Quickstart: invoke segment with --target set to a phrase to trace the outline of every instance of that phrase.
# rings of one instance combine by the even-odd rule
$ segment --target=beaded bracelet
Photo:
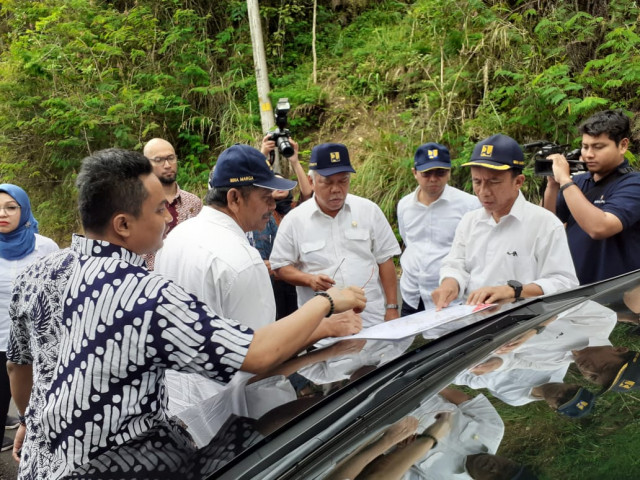
[[[316,291],[315,296],[322,296],[328,299],[330,303],[330,309],[326,317],[330,317],[334,312],[335,306],[334,302],[331,296],[326,292],[322,291],[323,292],[317,292]]]

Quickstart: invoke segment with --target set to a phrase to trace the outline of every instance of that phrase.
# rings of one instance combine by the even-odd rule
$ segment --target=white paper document
[[[481,304],[479,305],[462,305],[450,306],[439,311],[434,308],[403,317],[376,325],[372,327],[362,329],[359,333],[351,336],[338,338],[326,339],[323,342],[327,340],[336,341],[346,339],[381,339],[394,340],[409,337],[444,324],[461,318],[471,314],[494,306],[496,304]]]

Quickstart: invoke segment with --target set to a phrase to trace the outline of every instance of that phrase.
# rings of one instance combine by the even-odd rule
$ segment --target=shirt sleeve
[[[625,175],[622,179],[615,183],[614,187],[610,196],[606,199],[606,203],[601,207],[603,211],[613,214],[620,220],[625,229],[640,221],[640,173],[634,172]]]
[[[565,230],[562,224],[556,218],[549,218],[554,222],[550,229],[546,229],[548,233],[538,235],[535,247],[535,254],[538,267],[538,278],[530,282],[537,284],[542,289],[544,294],[549,294],[575,287],[579,285],[568,243]],[[540,230],[543,231],[542,224]]]
[[[236,322],[219,317],[205,305],[173,283],[167,282],[158,293],[158,303],[148,325],[151,353],[155,353],[154,358],[171,368],[182,371],[202,374],[221,383],[228,383],[243,363],[253,336],[253,330]]]
[[[382,264],[390,258],[401,253],[401,250],[389,223],[381,209],[377,205],[373,204],[374,210],[373,233],[374,239],[372,252],[378,264]]]
[[[469,280],[470,275],[466,268],[466,247],[469,225],[469,214],[466,214],[461,220],[455,232],[454,239],[450,251],[444,258],[441,265],[439,284],[446,278],[452,278],[457,281],[459,288],[459,293],[458,298],[462,298],[466,290]]]
[[[24,275],[20,275],[16,280],[13,290],[11,302],[9,308],[9,314],[11,323],[10,327],[7,354],[7,360],[17,364],[25,365],[33,363],[33,359],[30,344],[30,337],[32,326],[25,304],[21,301],[22,293],[28,291]]]
[[[298,243],[295,238],[295,227],[292,215],[295,212],[292,212],[284,217],[278,229],[269,260],[273,270],[289,265],[294,265],[298,262],[299,256],[298,247]]]

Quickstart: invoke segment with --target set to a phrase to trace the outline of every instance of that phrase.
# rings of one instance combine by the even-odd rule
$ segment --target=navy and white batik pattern
[[[33,388],[27,415],[27,434],[20,464],[20,478],[58,478],[115,446],[144,435],[148,430],[167,424],[164,372],[166,368],[199,373],[222,383],[228,382],[242,364],[252,338],[252,329],[218,317],[204,305],[176,285],[145,269],[143,259],[130,251],[107,243],[74,236],[71,247],[51,255],[29,267],[16,281],[10,311],[12,322],[7,358],[16,364],[33,364]]]

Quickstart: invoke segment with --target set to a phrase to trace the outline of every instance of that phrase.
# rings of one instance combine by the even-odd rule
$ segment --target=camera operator
[[[279,225],[283,218],[293,208],[311,197],[313,193],[309,180],[299,161],[298,155],[299,147],[297,143],[289,137],[288,141],[293,148],[293,155],[288,157],[291,167],[297,178],[300,191],[297,201],[293,199],[292,191],[274,190],[272,195],[276,203],[275,209],[272,213],[265,229],[261,231],[254,231],[247,234],[252,239],[252,243],[259,252],[268,270],[271,279],[276,305],[276,319],[282,318],[297,310],[298,306],[296,290],[294,286],[282,280],[278,280],[271,268],[269,260]],[[276,142],[269,133],[262,140],[261,152],[270,160],[272,152],[277,148]]]
[[[640,173],[633,171],[624,156],[628,148],[631,134],[629,118],[620,111],[607,110],[596,114],[586,120],[579,128],[582,138],[581,158],[586,164],[588,172],[571,177],[568,163],[563,155],[555,154],[548,157],[553,163],[553,176],[549,178],[543,205],[556,214],[566,225],[568,240],[576,271],[581,284],[587,284],[620,275],[640,268],[640,258],[637,254],[640,243]]]

